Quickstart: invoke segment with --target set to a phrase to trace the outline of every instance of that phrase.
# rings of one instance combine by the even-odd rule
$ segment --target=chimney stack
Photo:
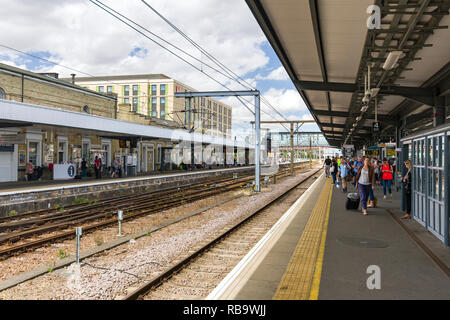
[[[72,78],[72,84],[75,84],[75,78],[76,74],[71,74]]]

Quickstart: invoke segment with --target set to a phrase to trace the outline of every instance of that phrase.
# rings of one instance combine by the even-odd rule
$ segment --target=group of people
[[[392,181],[394,178],[395,166],[389,162],[385,157],[382,162],[375,157],[358,157],[346,158],[342,156],[338,158],[337,156],[331,159],[329,156],[325,159],[324,164],[326,177],[332,176],[332,183],[338,187],[341,183],[343,192],[347,192],[348,184],[352,184],[359,192],[363,215],[367,215],[367,208],[376,206],[375,197],[373,191],[376,185],[382,185],[383,189],[384,199],[387,199],[387,191],[392,199]],[[407,207],[406,213],[401,219],[410,219],[411,207],[411,163],[408,159],[405,163],[407,170],[406,175],[402,177],[401,181],[403,182],[405,190]]]
[[[102,177],[102,171],[104,168],[101,157],[95,156],[93,168],[94,168],[95,175],[96,179],[101,179]],[[111,170],[111,177],[121,177],[121,170],[119,161],[116,159],[113,164],[112,168],[107,168]],[[83,157],[80,161],[79,165],[79,169],[81,169],[81,177],[86,177],[87,175],[87,170],[88,164],[87,162]]]

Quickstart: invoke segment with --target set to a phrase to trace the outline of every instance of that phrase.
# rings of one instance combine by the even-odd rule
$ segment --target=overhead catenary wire
[[[246,88],[255,89],[254,87],[241,77],[235,73],[211,54],[203,48],[181,30],[170,21],[166,18],[153,7],[144,0],[140,0],[149,8],[164,21],[176,31],[203,54],[207,57],[214,63],[225,71],[229,76],[230,74],[233,76],[233,80],[241,85]],[[289,120],[285,116],[280,113],[276,108],[272,106],[268,100],[261,94],[261,99],[264,104],[269,107],[286,120]],[[287,131],[288,129],[284,125],[283,126]],[[244,81],[245,85],[242,83]]]
[[[37,56],[17,49],[13,48],[9,46],[0,44],[0,46],[19,53],[25,55],[29,56],[36,59],[42,60],[57,66],[86,75],[90,77],[96,77],[96,76],[86,72],[67,66],[61,64],[42,57]],[[241,102],[249,111],[253,113],[248,107],[247,107],[245,102],[241,101]],[[121,85],[112,81],[105,81],[108,83],[119,85]],[[260,110],[269,116],[274,117],[270,114],[269,114],[263,110]],[[200,71],[205,74],[207,74],[201,70]],[[232,90],[226,87],[228,90],[232,91]],[[217,71],[220,72],[217,69],[213,68]],[[251,102],[245,101],[249,104]],[[233,79],[230,76],[229,79]],[[264,99],[263,95],[261,97]],[[201,62],[204,64],[206,63]]]
[[[201,72],[214,81],[231,92],[236,92],[225,85],[219,81],[197,67],[182,57],[166,47],[157,41],[146,35],[142,32],[116,15],[119,15],[123,17],[138,27],[142,28],[143,30],[147,30],[132,20],[121,14],[115,10],[104,4],[100,1],[96,0],[88,0],[97,6],[120,21],[136,31],[159,46],[191,66],[192,67]],[[252,103],[238,96],[235,97],[254,115],[254,112],[246,105]],[[268,113],[261,109],[262,112],[271,117],[275,119],[272,114]],[[197,61],[201,62],[198,58],[193,57]],[[166,40],[163,41],[167,42]]]
[[[196,66],[179,55],[163,45],[154,39],[153,39],[125,21],[107,9],[107,8],[103,7],[104,5],[99,1],[89,0],[89,1],[103,10],[112,16],[128,26],[137,32],[153,42],[165,50],[172,54],[192,67],[206,75],[209,78],[231,92],[235,92],[219,81],[207,73],[203,72],[197,67]],[[244,105],[253,115],[254,113],[245,103]]]

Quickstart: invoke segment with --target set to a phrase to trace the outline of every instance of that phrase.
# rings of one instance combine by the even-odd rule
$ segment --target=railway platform
[[[398,299],[450,299],[450,249],[424,229],[414,220],[399,220],[403,214],[400,209],[401,193],[393,190],[393,198],[384,199],[381,187],[376,187],[374,193],[378,200],[377,208],[369,208],[367,217],[359,210],[345,210],[345,195],[341,189],[334,187],[329,179],[321,176],[308,191],[304,193],[279,221],[208,296],[207,300],[328,300],[343,299],[347,300]],[[355,192],[351,185],[348,192]]]

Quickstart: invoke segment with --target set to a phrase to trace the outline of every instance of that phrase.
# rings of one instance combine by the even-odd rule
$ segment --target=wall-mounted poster
[[[26,151],[24,150],[19,150],[19,166],[25,166],[26,164]]]

